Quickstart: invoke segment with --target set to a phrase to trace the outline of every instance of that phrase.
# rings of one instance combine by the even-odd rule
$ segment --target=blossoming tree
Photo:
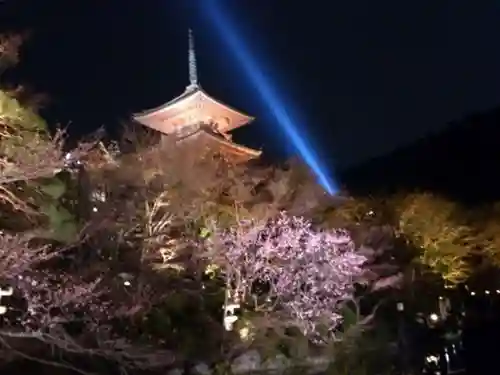
[[[230,330],[237,319],[233,312],[237,308],[245,306],[266,316],[269,326],[278,324],[297,328],[307,337],[317,342],[324,342],[334,337],[336,330],[342,322],[341,308],[345,302],[353,299],[357,282],[364,282],[365,271],[363,267],[368,259],[364,255],[357,253],[353,242],[346,231],[338,230],[316,230],[311,222],[302,217],[290,216],[283,211],[276,218],[259,223],[243,222],[237,227],[229,230],[214,231],[208,239],[211,249],[209,256],[220,269],[226,281],[227,291],[225,314],[226,328]]]
[[[172,360],[171,353],[160,348],[135,343],[115,326],[140,312],[147,311],[155,299],[150,287],[137,278],[128,286],[113,273],[109,264],[103,261],[75,264],[71,255],[92,251],[76,219],[68,226],[64,219],[75,219],[70,215],[63,215],[61,201],[67,189],[60,176],[61,172],[72,170],[82,156],[86,155],[93,146],[92,142],[82,142],[70,152],[64,144],[63,132],[51,134],[45,121],[33,111],[24,107],[13,94],[0,90],[0,325],[0,356],[3,362],[21,359],[71,370],[81,374],[89,374],[88,366],[75,365],[75,359],[89,357],[100,363],[112,363],[125,371],[130,368],[141,369],[167,366]],[[9,46],[17,47],[18,39],[0,38],[0,68],[10,54],[16,55]]]

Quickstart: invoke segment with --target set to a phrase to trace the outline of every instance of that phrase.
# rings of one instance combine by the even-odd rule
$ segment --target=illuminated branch
[[[111,327],[111,320],[136,315],[145,309],[149,309],[153,298],[150,290],[139,282],[135,285],[131,285],[125,290],[123,285],[106,278],[105,274],[92,277],[66,274],[62,272],[53,272],[43,265],[58,259],[66,249],[55,251],[48,246],[36,245],[36,240],[25,235],[13,235],[2,233],[0,237],[0,275],[11,286],[2,292],[3,297],[13,291],[13,296],[24,301],[21,305],[3,302],[4,306],[0,331],[0,345],[9,351],[9,354],[31,359],[61,367],[69,368],[69,364],[62,360],[48,361],[46,357],[40,358],[17,346],[22,341],[38,342],[45,347],[55,350],[63,356],[74,355],[84,356],[88,355],[110,361],[124,368],[145,369],[168,364],[173,360],[171,354],[162,350],[142,346],[136,347],[125,338],[114,333]],[[80,335],[71,335],[65,330],[69,323],[82,325],[84,329]]]
[[[347,232],[335,230],[331,231],[319,231],[313,228],[310,222],[300,217],[290,217],[283,212],[276,218],[263,223],[241,223],[240,227],[227,231],[219,231],[214,227],[214,235],[209,238],[212,250],[208,256],[219,266],[227,281],[228,295],[226,310],[233,305],[246,304],[272,318],[273,323],[298,327],[306,337],[323,342],[335,336],[335,331],[343,320],[339,312],[343,303],[352,299],[356,283],[365,281],[363,266],[368,258],[356,253],[354,245]]]

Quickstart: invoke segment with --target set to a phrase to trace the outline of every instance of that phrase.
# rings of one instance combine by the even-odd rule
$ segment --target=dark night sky
[[[492,0],[345,1],[245,0],[219,0],[235,20],[240,32],[262,63],[262,68],[301,118],[301,125],[323,145],[323,155],[340,167],[355,164],[434,131],[472,112],[480,111],[500,105],[500,55],[498,43],[500,32],[500,2]],[[134,111],[158,105],[181,93],[187,83],[187,27],[193,27],[196,36],[201,84],[212,95],[260,119],[240,133],[240,140],[252,146],[263,146],[269,153],[283,136],[249,81],[199,5],[206,0],[93,0],[39,1],[9,0],[0,6],[0,28],[4,30],[31,29],[32,34],[15,77],[50,95],[53,103],[46,109],[47,116],[64,124],[70,123],[71,131],[83,133],[104,124],[110,125]]]

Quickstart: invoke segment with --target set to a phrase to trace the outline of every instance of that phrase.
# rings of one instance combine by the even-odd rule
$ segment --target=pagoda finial
[[[191,29],[189,29],[189,50],[188,54],[189,62],[189,77],[190,85],[189,83],[188,89],[193,89],[198,87],[197,66],[196,62],[196,58],[193,33]]]

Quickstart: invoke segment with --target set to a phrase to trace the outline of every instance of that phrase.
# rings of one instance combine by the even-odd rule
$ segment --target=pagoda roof
[[[185,142],[191,140],[202,141],[207,146],[216,150],[220,150],[224,153],[243,161],[247,161],[251,159],[255,159],[261,156],[262,151],[244,146],[231,141],[223,135],[212,131],[207,128],[200,128],[198,131],[184,138],[179,140],[179,142]]]
[[[205,91],[198,87],[194,89],[189,89],[189,86],[182,94],[167,102],[155,107],[138,112],[134,114],[134,118],[141,118],[148,117],[155,114],[160,111],[162,111],[173,105],[177,104],[177,103],[190,98],[195,95],[198,91],[203,92]]]
[[[210,115],[214,113],[225,118],[227,122],[219,130],[223,132],[227,132],[242,126],[254,120],[254,118],[239,111],[212,97],[198,85],[189,85],[182,94],[167,102],[157,107],[133,114],[133,118],[140,123],[151,128],[167,134],[173,132],[174,126],[169,121],[169,119],[179,116],[190,111],[196,111],[203,114],[205,118],[201,120],[210,120]],[[163,124],[168,123],[168,125]]]

